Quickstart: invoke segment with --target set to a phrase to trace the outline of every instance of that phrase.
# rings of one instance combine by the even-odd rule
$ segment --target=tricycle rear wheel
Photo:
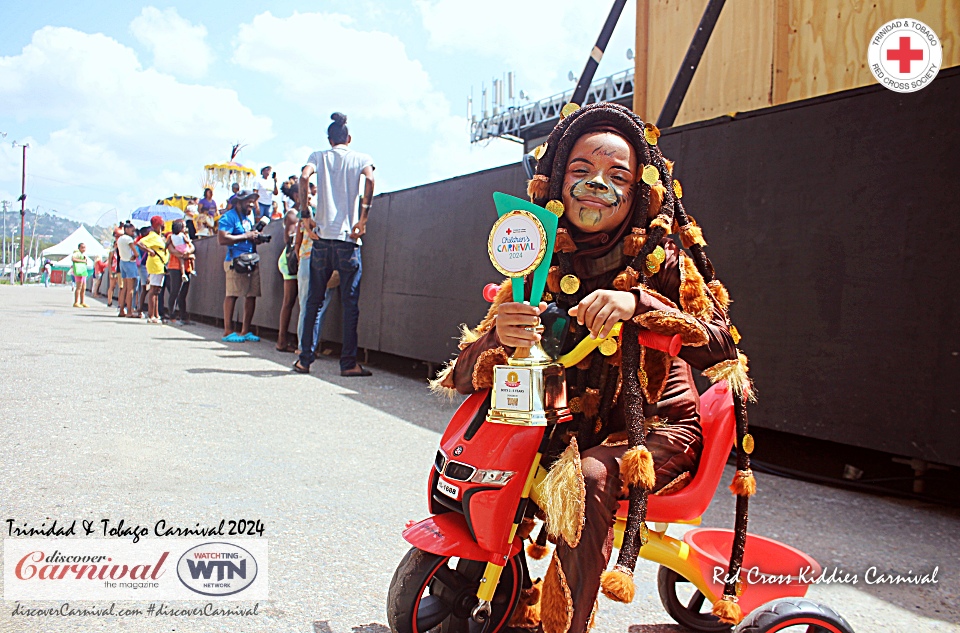
[[[710,613],[712,606],[701,592],[685,578],[675,571],[665,566],[660,566],[658,573],[658,590],[662,604],[669,615],[678,623],[688,628],[701,633],[728,633],[732,630],[731,626],[720,622],[718,618]]]

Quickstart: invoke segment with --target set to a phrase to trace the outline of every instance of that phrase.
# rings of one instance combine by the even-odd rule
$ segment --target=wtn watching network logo
[[[245,539],[228,542],[206,542],[196,539],[142,539],[137,543],[112,539],[31,539],[9,538],[3,541],[3,596],[5,600],[199,600],[268,600],[268,541],[264,539]]]
[[[177,564],[177,574],[182,584],[192,591],[207,596],[227,596],[241,592],[253,583],[256,578],[258,569],[256,559],[249,551],[234,544],[219,542],[199,544],[183,554]]]

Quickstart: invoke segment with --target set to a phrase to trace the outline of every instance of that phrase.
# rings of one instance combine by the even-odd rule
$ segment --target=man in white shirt
[[[310,275],[302,338],[300,342],[301,353],[294,365],[294,371],[308,374],[310,365],[314,361],[318,335],[315,325],[324,299],[327,283],[335,270],[339,272],[343,320],[343,338],[340,362],[341,376],[370,376],[370,372],[357,363],[357,334],[359,293],[362,270],[360,252],[361,238],[364,234],[374,189],[374,165],[370,156],[351,150],[348,146],[352,140],[346,125],[347,116],[335,112],[327,131],[330,149],[312,153],[302,170],[298,189],[301,220],[305,232],[317,235],[310,256]],[[311,219],[306,197],[312,175],[317,174],[316,217]],[[366,177],[362,203],[359,190],[361,176]]]
[[[259,213],[256,218],[267,216],[271,217],[273,213],[273,196],[279,193],[276,174],[277,173],[273,172],[272,179],[268,177],[272,169],[270,165],[266,165],[261,171],[261,178],[257,180],[254,189],[258,195]]]

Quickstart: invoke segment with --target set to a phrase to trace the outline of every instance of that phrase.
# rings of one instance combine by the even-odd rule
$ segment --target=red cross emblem
[[[910,44],[911,37],[902,35],[899,39],[899,49],[888,49],[887,56],[888,61],[899,61],[899,73],[904,74],[909,74],[911,70],[911,61],[922,61],[924,56],[923,49],[911,49]]]
[[[505,231],[507,235],[510,235],[512,233],[512,229],[509,228]]]

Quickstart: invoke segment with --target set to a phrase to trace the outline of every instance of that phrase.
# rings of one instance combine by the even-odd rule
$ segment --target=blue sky
[[[517,73],[517,86],[538,99],[572,88],[566,73],[579,74],[612,3],[606,1],[544,0],[415,0],[293,3],[279,2],[84,3],[72,2],[9,3],[0,22],[0,131],[8,134],[0,143],[0,199],[15,201],[20,192],[20,152],[10,141],[28,141],[28,206],[89,222],[126,218],[131,210],[173,193],[198,192],[205,163],[227,161],[232,143],[247,143],[238,160],[249,167],[273,164],[281,176],[297,173],[311,151],[327,147],[325,132],[331,111],[347,113],[355,148],[373,155],[377,167],[377,191],[400,189],[520,160],[521,145],[499,139],[480,146],[469,144],[465,102],[473,89],[474,102],[479,105],[481,86],[511,70]],[[624,53],[633,45],[634,7],[629,2],[596,76],[602,77],[631,67]]]

